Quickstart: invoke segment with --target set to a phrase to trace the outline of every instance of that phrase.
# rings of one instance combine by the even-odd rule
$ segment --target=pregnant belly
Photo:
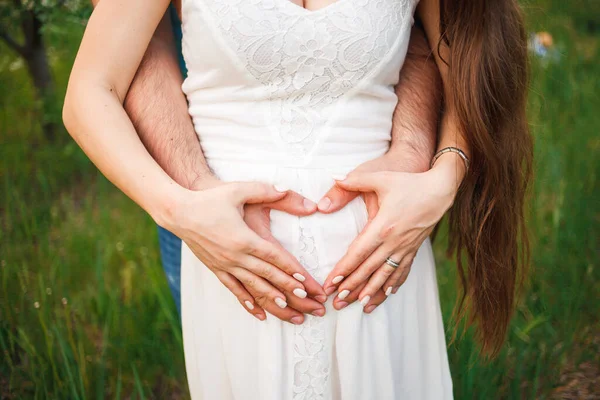
[[[304,217],[298,217],[276,210],[271,210],[271,231],[275,238],[282,244],[284,248],[294,255],[307,270],[321,284],[335,265],[346,252],[349,246],[367,223],[367,214],[365,204],[360,195],[340,211],[330,214],[317,213]],[[317,203],[335,183],[332,176],[349,173],[349,169],[299,168],[285,168],[252,164],[217,162],[208,162],[216,175],[223,181],[256,181],[279,185],[296,192]]]

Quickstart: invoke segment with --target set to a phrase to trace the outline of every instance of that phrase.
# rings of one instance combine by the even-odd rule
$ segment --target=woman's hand
[[[427,151],[415,152],[413,148],[396,144],[389,152],[382,156],[364,163],[357,167],[351,174],[381,172],[387,171],[392,172],[404,172],[415,173],[427,171],[429,168],[430,156]],[[345,206],[356,197],[362,195],[366,206],[369,222],[377,215],[379,208],[378,198],[375,192],[362,192],[348,190],[336,184],[327,193],[320,201],[318,206],[320,212],[327,213],[336,212]],[[335,298],[333,304],[336,309],[342,309],[357,300],[366,283],[366,279],[363,283],[352,289],[344,299]],[[369,303],[364,312],[370,313],[379,305],[387,299],[385,292],[380,289],[371,295]],[[331,294],[337,289],[334,285],[327,286],[325,281],[326,294]]]
[[[216,183],[210,188],[198,192],[187,191],[179,200],[166,227],[181,238],[198,257],[238,299],[247,310],[261,320],[266,318],[265,310],[278,317],[296,324],[302,323],[304,319],[303,312],[324,315],[325,309],[321,303],[326,301],[324,290],[290,253],[285,250],[269,233],[269,209],[281,209],[297,215],[308,215],[316,212],[316,204],[306,202],[299,194],[289,191],[279,192],[270,184],[248,183]]]
[[[378,210],[362,232],[350,246],[346,254],[337,264],[326,279],[324,286],[327,293],[332,293],[336,287],[339,293],[334,302],[338,309],[347,305],[347,296],[362,286],[357,297],[368,312],[373,310],[371,300],[380,289],[387,295],[396,292],[406,279],[417,251],[447,210],[451,207],[464,172],[464,165],[453,156],[445,155],[439,159],[434,168],[424,173],[384,172],[351,172],[346,179],[337,181],[337,185],[344,190],[360,192],[376,196]],[[384,263],[388,257],[400,265],[396,268]]]

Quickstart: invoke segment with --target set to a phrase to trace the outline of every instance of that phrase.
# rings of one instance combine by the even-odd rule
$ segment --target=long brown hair
[[[453,316],[458,320],[467,315],[467,326],[476,326],[475,334],[484,354],[492,357],[497,355],[504,341],[515,304],[515,300],[529,262],[529,247],[525,224],[525,196],[532,172],[533,145],[526,117],[526,100],[528,88],[528,61],[526,33],[520,9],[516,0],[440,0],[440,30],[442,38],[438,46],[447,46],[450,85],[453,89],[452,98],[460,128],[470,145],[471,167],[461,186],[449,215],[449,252],[456,254],[462,291]]]

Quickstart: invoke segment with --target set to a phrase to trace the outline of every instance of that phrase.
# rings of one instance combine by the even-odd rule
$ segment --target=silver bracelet
[[[470,163],[470,161],[464,152],[458,148],[454,147],[447,147],[438,151],[434,156],[431,162],[430,167],[431,168],[433,167],[438,158],[442,155],[446,153],[451,152],[458,154],[463,160],[466,168],[466,171],[468,171]]]

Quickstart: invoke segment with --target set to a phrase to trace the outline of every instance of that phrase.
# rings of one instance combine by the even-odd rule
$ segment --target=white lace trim
[[[325,400],[330,371],[328,355],[325,348],[326,331],[323,318],[310,315],[306,315],[304,324],[295,327],[294,350],[294,371],[293,400]],[[300,245],[298,259],[308,272],[318,280],[322,278],[320,274],[319,261],[314,236],[300,218]]]
[[[324,129],[332,113],[331,106],[374,73],[398,40],[411,8],[412,0],[340,0],[320,10],[308,11],[286,0],[197,0],[206,5],[212,14],[211,22],[216,25],[244,69],[269,89],[269,125],[275,138],[289,155],[297,160],[304,160],[322,139],[323,134],[317,134]]]

